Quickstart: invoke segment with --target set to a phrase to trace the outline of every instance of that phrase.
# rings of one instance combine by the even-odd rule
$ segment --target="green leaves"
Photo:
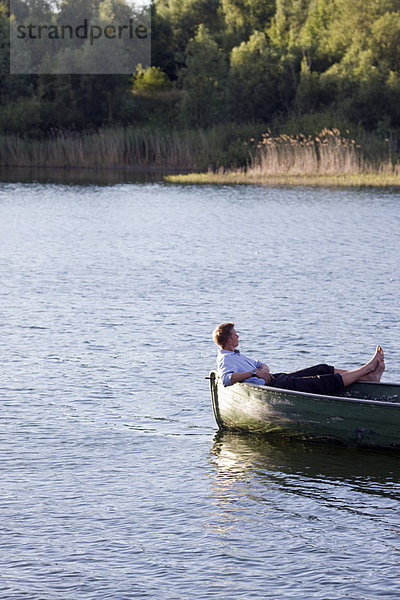
[[[201,25],[196,35],[188,44],[186,48],[185,59],[186,67],[180,71],[180,80],[185,93],[182,102],[183,121],[191,125],[208,126],[216,122],[223,111],[225,95],[224,86],[227,75],[227,60],[205,26]]]
[[[400,127],[400,0],[152,0],[152,66],[139,67],[133,77],[116,75],[110,55],[108,34],[94,44],[83,40],[79,61],[74,51],[58,58],[69,70],[74,63],[77,72],[96,73],[96,64],[102,69],[110,62],[108,76],[80,76],[8,75],[9,59],[9,17],[6,4],[0,0],[0,63],[1,73],[0,102],[4,116],[0,126],[25,133],[68,127],[79,129],[114,124],[141,124],[207,127],[223,122],[305,123],[322,121],[316,115],[339,115],[342,121],[381,131]],[[13,0],[14,10],[22,23],[31,16],[53,18],[54,26],[69,22],[79,25],[89,13],[96,16],[102,24],[110,24],[110,36],[114,37],[116,24],[126,22],[130,14],[127,0],[60,0],[57,5],[47,0]],[[131,43],[122,46],[118,61],[133,56]],[[16,60],[24,61],[26,57],[17,55]],[[16,115],[11,114],[14,102]],[[86,69],[93,63],[92,71]]]

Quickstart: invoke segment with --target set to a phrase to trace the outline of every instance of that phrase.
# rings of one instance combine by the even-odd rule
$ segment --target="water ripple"
[[[249,187],[179,187],[154,184],[102,186],[72,186],[35,184],[1,184],[0,189],[1,356],[2,360],[0,455],[1,567],[0,599],[9,600],[129,600],[133,598],[192,599],[311,599],[398,600],[399,506],[400,485],[397,453],[291,444],[232,435],[216,436],[205,376],[214,365],[215,351],[210,336],[216,322],[235,320],[244,351],[266,361],[275,371],[292,370],[316,361],[353,367],[368,359],[378,341],[384,346],[387,358],[386,381],[400,380],[399,359],[398,194],[373,192]]]

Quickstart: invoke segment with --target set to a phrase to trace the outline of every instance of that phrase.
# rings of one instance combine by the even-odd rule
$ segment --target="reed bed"
[[[257,146],[252,160],[248,169],[249,173],[268,175],[304,175],[308,174],[321,175],[357,174],[385,170],[392,170],[393,166],[388,160],[377,156],[373,163],[366,158],[360,145],[353,139],[343,136],[338,129],[325,129],[316,136],[306,136],[301,134],[297,136],[282,135],[278,137],[272,137],[269,132],[264,134],[262,140]]]
[[[14,135],[0,135],[0,167],[101,168],[138,168],[142,169],[155,168],[186,171],[207,169],[210,165],[214,167],[224,164],[244,164],[248,159],[248,151],[242,140],[261,133],[260,126],[250,126],[215,127],[208,130],[174,129],[167,130],[129,127],[104,129],[96,132],[88,133],[59,132],[42,139],[23,139]]]
[[[400,186],[400,165],[392,163],[392,155],[389,147],[381,146],[379,151],[374,153],[372,158],[370,153],[353,139],[342,135],[338,129],[325,129],[317,136],[289,136],[284,134],[274,138],[270,132],[264,133],[260,142],[251,139],[251,158],[246,168],[232,170],[222,169],[200,173],[167,177],[170,182],[193,183],[217,183],[221,184],[238,183],[257,183],[292,185],[377,186]]]
[[[0,167],[100,168],[159,169],[192,174],[169,177],[170,181],[181,181],[187,183],[244,183],[340,185],[376,185],[400,185],[400,165],[393,163],[392,154],[388,146],[361,145],[347,135],[343,136],[338,129],[325,129],[317,136],[294,136],[282,135],[274,137],[260,125],[217,126],[207,130],[165,130],[134,127],[107,129],[89,133],[58,132],[44,139],[25,139],[12,135],[0,135]]]
[[[207,136],[200,134],[195,136],[192,131],[155,131],[143,129],[124,128],[81,134],[61,132],[41,140],[23,139],[13,135],[0,135],[0,166],[6,167],[23,166],[28,167],[103,168],[146,168],[153,167],[177,169],[198,169],[209,163],[211,159]]]

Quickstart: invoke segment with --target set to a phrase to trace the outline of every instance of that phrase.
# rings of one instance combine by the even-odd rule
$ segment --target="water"
[[[9,600],[130,600],[134,598],[191,599],[268,599],[369,600],[399,598],[400,469],[397,452],[329,447],[216,433],[205,377],[214,366],[215,350],[209,334],[219,321],[234,319],[243,351],[266,361],[274,371],[289,370],[322,361],[353,368],[370,358],[378,342],[385,348],[387,367],[383,381],[400,381],[399,290],[399,194],[393,192],[245,187],[181,187],[156,183],[100,185],[72,185],[11,182],[0,184],[1,363],[0,498],[0,597]]]

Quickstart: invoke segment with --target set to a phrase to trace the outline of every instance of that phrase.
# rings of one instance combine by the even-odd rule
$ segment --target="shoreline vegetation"
[[[142,9],[125,0],[65,0],[53,3],[42,0],[10,3],[0,0],[0,74],[0,168],[55,169],[98,170],[99,175],[135,179],[135,172],[154,172],[162,180],[186,183],[246,183],[302,185],[369,185],[398,186],[400,162],[400,8],[398,0],[373,1],[355,0],[151,0],[151,41],[147,57],[127,43],[113,58],[106,35],[95,41],[83,35],[76,47],[55,36],[49,45],[34,30],[29,44],[14,48],[16,30],[29,31],[40,19],[55,31],[67,23],[73,28],[96,22],[105,33],[109,23],[124,24],[133,15],[144,17]]]
[[[361,187],[400,187],[400,165],[393,162],[388,139],[384,142],[389,145],[387,150],[382,152],[382,148],[371,158],[362,146],[353,139],[343,136],[338,129],[326,129],[316,136],[306,136],[302,134],[295,136],[282,135],[274,138],[270,133],[263,134],[262,141],[258,143],[251,161],[247,166],[239,169],[228,169],[208,170],[207,172],[170,175],[165,177],[166,181],[173,183],[192,184],[246,184],[326,186]]]
[[[38,168],[120,170],[174,172],[163,177],[166,182],[185,184],[241,184],[400,187],[400,164],[392,153],[390,139],[378,140],[370,136],[358,143],[347,130],[344,135],[337,129],[325,129],[316,135],[274,135],[261,124],[247,125],[215,126],[207,130],[199,129],[174,130],[143,128],[111,128],[88,133],[58,132],[47,138],[39,139],[26,139],[13,135],[0,135],[0,168]]]
[[[0,167],[46,167],[69,168],[119,168],[148,169],[152,168],[178,170],[185,172],[219,168],[226,165],[239,167],[246,164],[249,157],[249,150],[244,140],[253,139],[262,135],[265,125],[232,124],[228,128],[224,126],[214,126],[207,129],[186,129],[159,127],[123,127],[105,128],[90,132],[71,132],[59,131],[40,139],[23,137],[11,134],[0,134]]]
[[[192,185],[258,185],[281,186],[336,187],[362,187],[385,188],[400,188],[400,175],[392,173],[363,173],[357,174],[339,173],[335,175],[303,174],[305,173],[293,174],[267,175],[263,174],[255,175],[242,170],[234,171],[221,171],[217,172],[197,173],[192,173],[177,175],[165,175],[164,180],[169,183]]]

